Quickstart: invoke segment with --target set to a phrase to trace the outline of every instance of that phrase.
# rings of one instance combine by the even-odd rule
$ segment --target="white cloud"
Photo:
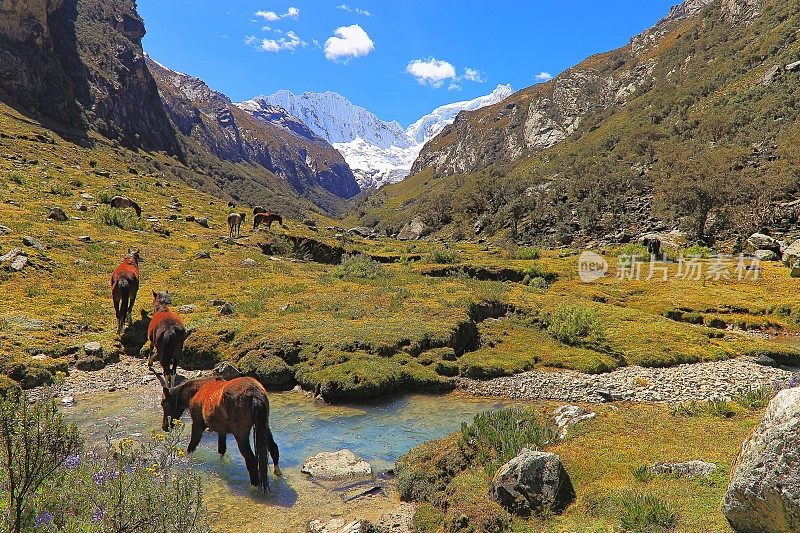
[[[371,16],[371,12],[365,9],[357,8],[352,7],[346,4],[341,4],[337,6],[337,9],[348,12],[354,12],[366,16]]]
[[[327,39],[324,46],[325,57],[332,61],[354,57],[359,57],[368,55],[374,48],[374,43],[367,33],[357,24],[337,28],[334,32],[334,36]]]
[[[424,85],[429,85],[437,88],[442,86],[446,80],[457,81],[456,68],[450,63],[446,61],[442,61],[431,57],[425,60],[417,59],[410,62],[406,67],[406,71],[416,79],[419,84]]]
[[[542,71],[535,76],[535,80],[538,82],[544,82],[548,81],[554,77],[548,72],[544,71]]]
[[[451,82],[448,87],[448,91],[459,91],[462,89],[461,85],[456,82]]]
[[[293,51],[299,47],[303,47],[307,45],[294,31],[288,31],[285,36],[278,39],[259,39],[254,36],[247,36],[244,43],[261,51],[275,53],[285,50],[289,51]]]
[[[486,80],[478,70],[470,67],[466,67],[463,75],[463,79],[479,83],[484,83]]]
[[[255,13],[255,16],[267,20],[265,21],[273,22],[277,21],[283,18],[290,18],[297,19],[300,14],[300,10],[295,7],[289,7],[286,13],[279,14],[274,11],[260,10]]]

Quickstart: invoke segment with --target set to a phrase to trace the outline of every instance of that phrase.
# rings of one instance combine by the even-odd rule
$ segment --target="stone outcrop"
[[[735,532],[788,533],[800,530],[800,433],[797,429],[800,424],[800,387],[780,391],[769,404],[761,422],[742,446],[723,504],[724,513]]]
[[[366,461],[360,458],[349,450],[344,449],[336,452],[321,452],[307,459],[301,467],[301,472],[310,476],[313,478],[323,480],[338,480],[350,478],[371,478],[373,473],[371,465]]]
[[[575,498],[574,490],[570,479],[557,454],[525,449],[497,471],[491,483],[490,493],[493,499],[511,512],[524,516],[541,513],[558,513],[564,510]]]

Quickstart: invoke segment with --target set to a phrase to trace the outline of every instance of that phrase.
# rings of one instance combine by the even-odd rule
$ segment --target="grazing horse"
[[[139,286],[139,263],[141,259],[139,253],[139,249],[128,249],[128,252],[122,262],[113,272],[110,280],[113,300],[117,322],[117,334],[122,335],[126,320],[130,323],[134,305]]]
[[[150,343],[152,352],[148,360],[148,367],[152,372],[154,359],[158,356],[166,383],[173,387],[176,379],[178,362],[182,353],[183,345],[187,335],[184,324],[178,315],[170,310],[168,306],[172,303],[171,298],[168,292],[153,292],[153,314],[148,329],[148,339]]]
[[[279,225],[283,226],[283,221],[281,216],[276,214],[270,213],[260,213],[254,216],[253,230],[255,231],[257,227],[262,224],[266,224],[268,229],[271,229],[271,225],[275,222],[279,222]]]
[[[232,213],[228,215],[227,221],[229,228],[229,237],[233,239],[234,235],[240,236],[240,229],[243,222],[245,221],[246,215],[245,213]]]
[[[136,213],[138,218],[141,218],[142,214],[142,210],[138,204],[132,200],[124,196],[117,195],[117,196],[112,197],[109,203],[112,208],[122,209],[127,208],[133,208]]]
[[[226,451],[226,434],[233,433],[248,470],[251,484],[263,490],[270,488],[267,476],[268,461],[267,452],[272,456],[275,476],[280,476],[279,451],[269,428],[269,403],[265,389],[258,381],[250,377],[240,377],[228,381],[214,377],[190,380],[172,388],[164,387],[162,403],[163,415],[162,427],[164,431],[169,431],[174,421],[180,418],[188,407],[192,421],[191,438],[186,452],[191,453],[197,448],[204,431],[208,429],[218,434],[218,452],[223,456]],[[254,427],[255,455],[250,446],[250,429]]]
[[[656,237],[644,237],[642,241],[643,246],[647,248],[648,254],[652,256],[657,258],[660,256],[661,246],[661,241]]]
[[[253,209],[253,216],[254,216],[260,213],[267,213],[267,210],[262,206],[255,206]]]

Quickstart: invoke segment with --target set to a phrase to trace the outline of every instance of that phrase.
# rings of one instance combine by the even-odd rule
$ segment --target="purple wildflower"
[[[91,519],[93,523],[102,522],[105,518],[105,513],[103,509],[99,507],[97,507],[94,511]]]
[[[45,510],[37,514],[35,518],[35,527],[37,528],[50,525],[53,520],[53,516],[49,511]]]
[[[105,472],[102,470],[100,470],[92,476],[93,481],[94,481],[97,486],[101,486],[105,484],[106,478]]]
[[[76,454],[67,456],[65,461],[65,465],[70,469],[74,469],[81,465],[81,460],[80,455]]]

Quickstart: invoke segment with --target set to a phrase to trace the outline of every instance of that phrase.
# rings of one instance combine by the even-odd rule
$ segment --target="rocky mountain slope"
[[[472,110],[498,102],[513,93],[510,85],[499,85],[492,93],[472,100],[457,102],[441,106],[413,123],[406,131],[396,121],[385,122],[369,111],[353,104],[341,95],[332,92],[295,94],[284,90],[241,103],[239,107],[254,115],[272,106],[281,106],[306,123],[313,131],[327,140],[340,152],[353,170],[362,189],[376,188],[386,183],[394,183],[406,177],[424,144],[454,120],[461,110]]]
[[[29,1],[1,0],[0,5],[0,99],[38,118],[51,121],[51,127],[86,140],[86,130],[92,127],[105,136],[117,139],[126,146],[179,153],[180,149],[172,129],[160,103],[155,83],[146,67],[141,42],[146,30],[133,0],[110,2],[99,0],[35,0]]]
[[[326,206],[325,197],[348,198],[357,194],[359,189],[351,171],[342,157],[330,144],[316,135],[299,120],[277,106],[262,107],[257,113],[250,114],[237,107],[222,93],[212,90],[200,79],[174,71],[148,58],[148,67],[156,79],[165,109],[178,130],[190,142],[195,143],[218,158],[230,162],[242,162],[260,166],[287,182],[300,194]],[[229,190],[245,198],[245,192],[238,190],[237,184],[230,184]]]
[[[652,28],[635,37],[623,48],[590,57],[547,83],[523,89],[499,103],[459,115],[454,123],[425,145],[413,167],[411,177],[372,196],[358,207],[360,222],[393,232],[417,217],[432,231],[459,238],[500,233],[517,240],[557,243],[621,242],[646,232],[682,229],[690,239],[736,243],[757,229],[780,235],[795,228],[798,214],[793,202],[798,192],[796,102],[800,92],[800,50],[796,38],[800,2],[769,0],[690,0],[676,7]]]

